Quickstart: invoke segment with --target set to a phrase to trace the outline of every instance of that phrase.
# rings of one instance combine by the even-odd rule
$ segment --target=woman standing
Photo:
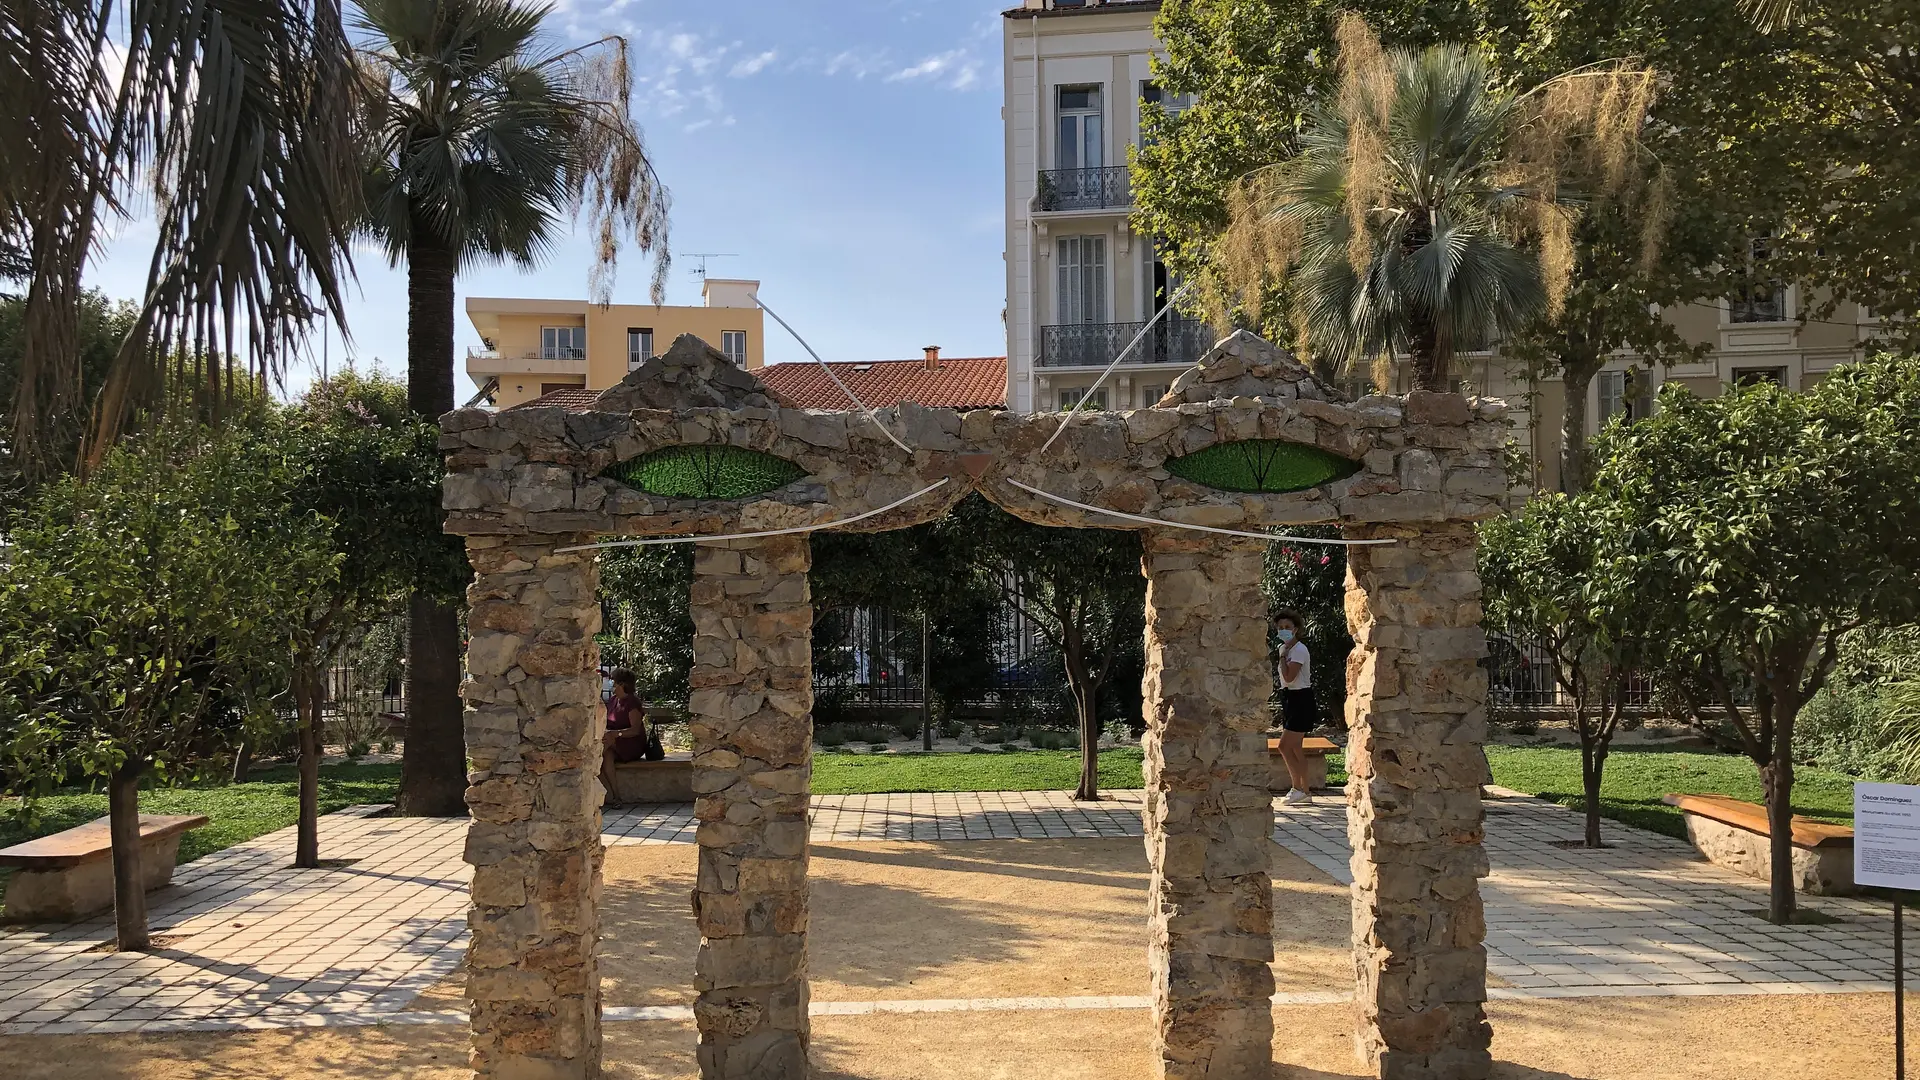
[[[1300,638],[1302,627],[1299,617],[1289,609],[1275,614],[1274,622],[1280,646],[1280,657],[1277,674],[1282,687],[1281,693],[1283,730],[1280,739],[1281,754],[1289,773],[1290,789],[1283,800],[1286,805],[1310,804],[1312,797],[1307,787],[1308,767],[1302,747],[1304,737],[1320,724],[1317,703],[1311,686],[1310,651]]]

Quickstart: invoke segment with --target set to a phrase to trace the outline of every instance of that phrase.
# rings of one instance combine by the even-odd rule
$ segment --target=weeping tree
[[[98,464],[134,410],[165,403],[168,383],[196,382],[216,407],[243,395],[244,374],[278,375],[286,357],[322,312],[340,319],[346,248],[359,187],[351,123],[351,69],[339,8],[332,0],[211,0],[196,4],[116,4],[109,0],[8,0],[0,10],[0,215],[0,275],[25,283],[21,357],[10,413],[12,456],[30,481],[63,471],[61,417],[92,415],[84,462]],[[106,372],[90,383],[80,344],[84,271],[108,229],[148,199],[157,217],[144,294]],[[241,370],[206,357],[240,358]]]
[[[1229,194],[1230,221],[1214,252],[1222,273],[1207,302],[1222,325],[1236,307],[1257,320],[1270,290],[1286,297],[1298,347],[1322,370],[1345,371],[1373,361],[1375,383],[1389,386],[1392,357],[1409,355],[1417,389],[1449,390],[1454,357],[1562,309],[1574,269],[1574,231],[1584,206],[1596,199],[1642,197],[1642,258],[1653,258],[1664,218],[1662,190],[1638,136],[1654,95],[1655,73],[1627,62],[1612,62],[1570,72],[1521,93],[1499,89],[1482,55],[1462,45],[1438,45],[1419,50],[1385,50],[1363,19],[1348,13],[1337,26],[1339,83],[1327,100],[1306,110],[1296,155],[1248,174]]]
[[[356,18],[366,212],[362,227],[408,270],[408,400],[412,410],[431,421],[454,408],[454,285],[461,268],[489,261],[536,267],[582,211],[594,252],[588,285],[597,303],[610,302],[619,250],[625,240],[654,257],[651,296],[663,303],[668,257],[668,200],[631,112],[627,40],[613,35],[579,48],[556,48],[542,32],[550,7],[516,0],[365,0]],[[414,816],[464,814],[465,762],[460,702],[459,609],[421,588],[410,601],[407,725],[399,807]]]

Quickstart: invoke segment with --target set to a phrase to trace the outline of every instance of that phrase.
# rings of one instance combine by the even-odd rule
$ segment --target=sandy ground
[[[1492,1004],[1498,1080],[1859,1080],[1891,1074],[1891,995],[1573,1000]],[[1095,1012],[964,1013],[816,1018],[813,1025],[815,1077],[837,1080],[1030,1080],[1134,1080],[1148,1075],[1147,1015],[1142,1009]],[[0,1036],[0,1058],[14,1080],[385,1080],[466,1080],[466,1032],[457,1025],[158,1036]],[[1366,1076],[1351,1057],[1349,1011],[1345,1005],[1276,1008],[1276,1080],[1331,1080]],[[625,1023],[606,1026],[605,1057],[608,1080],[681,1080],[695,1075],[691,1023]]]
[[[1139,839],[815,844],[811,850],[812,923],[809,946],[814,1001],[1146,994],[1146,866],[1143,844]],[[608,851],[603,886],[601,968],[607,1005],[689,1004],[693,999],[690,983],[699,938],[688,901],[695,877],[695,849],[689,845],[615,847]],[[1274,845],[1276,982],[1283,991],[1350,988],[1348,890],[1285,849]],[[416,999],[415,1009],[463,1008],[463,975],[455,975]]]

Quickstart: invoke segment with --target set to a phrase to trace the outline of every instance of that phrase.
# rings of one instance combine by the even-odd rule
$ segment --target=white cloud
[[[927,57],[916,64],[898,70],[886,76],[886,82],[926,81],[934,82],[953,90],[967,90],[978,84],[981,64],[967,49],[957,49]]]
[[[729,74],[734,78],[746,78],[757,74],[763,70],[777,58],[777,50],[769,49],[754,56],[742,59],[734,64]]]

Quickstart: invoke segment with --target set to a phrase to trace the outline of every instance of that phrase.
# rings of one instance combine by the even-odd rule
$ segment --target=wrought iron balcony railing
[[[1044,170],[1039,173],[1037,194],[1034,205],[1037,211],[1067,211],[1129,208],[1132,202],[1128,170],[1125,166],[1097,168]]]
[[[1089,323],[1043,326],[1039,362],[1041,367],[1104,367],[1140,332],[1143,322]],[[1156,324],[1126,359],[1125,363],[1195,363],[1214,342],[1207,324],[1197,319],[1171,315]]]

